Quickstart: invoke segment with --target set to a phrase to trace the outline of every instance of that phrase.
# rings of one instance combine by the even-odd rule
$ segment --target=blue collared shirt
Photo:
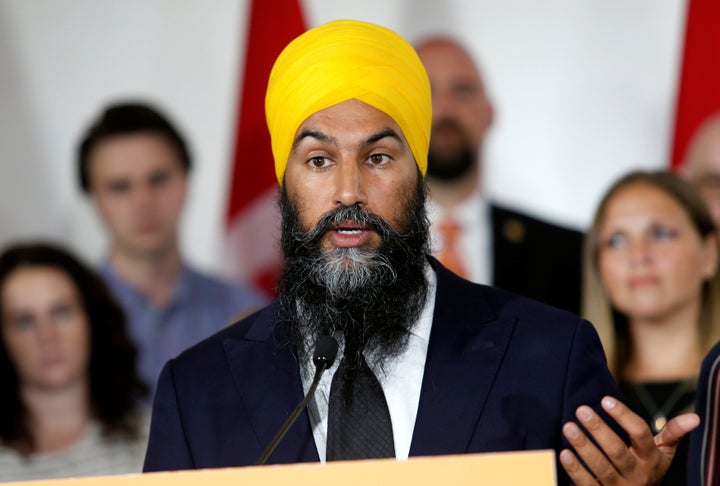
[[[100,270],[100,274],[126,314],[128,333],[138,349],[138,372],[151,390],[147,404],[151,403],[158,377],[164,363],[181,352],[241,317],[266,305],[268,300],[262,294],[248,286],[231,284],[183,266],[172,297],[166,307],[159,308],[121,278],[106,260]]]

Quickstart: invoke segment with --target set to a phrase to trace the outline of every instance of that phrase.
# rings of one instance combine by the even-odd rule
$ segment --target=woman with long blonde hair
[[[631,408],[645,419],[656,434],[674,415],[692,410],[698,374],[703,357],[720,337],[720,275],[718,271],[718,235],[711,216],[704,202],[691,185],[672,173],[636,171],[621,178],[607,191],[598,208],[591,228],[586,237],[584,256],[583,315],[595,324],[607,355],[609,366],[619,385],[624,399]],[[684,484],[685,451],[679,449],[674,466],[666,477],[664,484]]]

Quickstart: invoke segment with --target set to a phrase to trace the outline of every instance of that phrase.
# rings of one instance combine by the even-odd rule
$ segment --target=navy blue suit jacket
[[[701,420],[700,426],[691,433],[687,484],[693,486],[715,486],[720,485],[720,401],[718,397],[720,393],[720,342],[718,342],[703,360],[698,382],[695,409]]]
[[[603,394],[617,395],[617,389],[607,368],[604,354],[592,324],[566,312],[491,287],[474,284],[458,277],[431,259],[437,275],[437,295],[417,417],[409,454],[415,456],[534,449],[561,449],[567,445],[560,432],[563,422],[574,419],[574,410],[581,404],[598,405]],[[196,345],[166,364],[161,374],[154,403],[151,431],[144,470],[150,471],[251,465],[256,461],[295,406],[304,398],[298,365],[293,353],[283,345],[283,324],[276,321],[277,304],[273,304]],[[273,464],[319,461],[307,412],[303,413],[267,462]],[[564,472],[559,472],[560,485],[568,481]]]

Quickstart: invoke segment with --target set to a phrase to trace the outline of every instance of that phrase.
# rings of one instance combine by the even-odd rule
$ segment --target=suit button
[[[523,242],[526,236],[526,229],[524,224],[519,220],[515,218],[511,218],[504,222],[502,229],[504,237],[510,242],[517,244]]]

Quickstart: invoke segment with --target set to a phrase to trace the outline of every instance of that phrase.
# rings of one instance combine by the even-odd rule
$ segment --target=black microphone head
[[[317,338],[313,357],[313,361],[316,367],[321,364],[325,364],[325,369],[330,368],[334,363],[338,350],[338,344],[335,338],[327,335],[322,335]]]

